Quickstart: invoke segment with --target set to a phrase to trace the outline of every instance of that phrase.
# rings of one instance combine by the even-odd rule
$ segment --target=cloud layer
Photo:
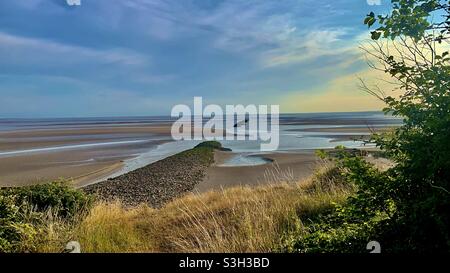
[[[369,10],[383,10],[384,6],[369,6],[366,0],[338,0],[334,1],[302,0],[268,1],[248,0],[185,0],[71,1],[71,7],[66,0],[25,0],[21,1],[1,1],[0,6],[0,79],[0,116],[33,115],[58,116],[131,115],[169,114],[172,105],[191,101],[193,96],[201,95],[209,102],[218,104],[235,103],[275,103],[292,97],[292,93],[303,95],[315,92],[318,88],[332,92],[337,78],[349,78],[366,68],[357,46],[362,34],[367,32],[361,20]],[[285,109],[292,111],[295,107],[290,103]],[[296,111],[302,111],[300,102]]]

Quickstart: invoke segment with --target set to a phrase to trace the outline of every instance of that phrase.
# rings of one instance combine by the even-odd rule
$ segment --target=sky
[[[371,11],[381,13],[387,10],[389,0],[142,0],[1,0],[0,5],[0,117],[72,117],[169,115],[175,104],[193,104],[193,96],[202,96],[205,104],[254,104],[279,105],[282,113],[380,110],[383,104],[358,89],[358,77],[371,79],[376,76],[368,67],[359,46],[369,35],[367,27],[363,25],[364,16]]]

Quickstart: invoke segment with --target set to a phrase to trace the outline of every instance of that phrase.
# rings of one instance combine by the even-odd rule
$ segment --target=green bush
[[[308,219],[302,219],[305,224],[302,236],[298,236],[296,240],[288,242],[286,248],[303,253],[365,253],[367,242],[376,241],[381,243],[384,252],[395,253],[406,253],[411,252],[420,253],[449,252],[449,243],[448,237],[449,229],[448,221],[445,221],[449,211],[448,198],[439,198],[435,191],[430,197],[414,199],[414,191],[408,199],[399,194],[408,183],[403,180],[405,176],[395,175],[398,171],[396,166],[386,171],[380,171],[361,157],[348,154],[339,150],[340,156],[336,160],[337,167],[333,170],[342,170],[342,175],[347,182],[354,186],[355,193],[349,196],[343,205],[334,205],[333,209],[321,215]],[[406,206],[414,202],[418,204]]]
[[[365,90],[381,99],[386,104],[385,113],[403,118],[403,125],[393,132],[373,136],[371,140],[382,150],[382,154],[388,157],[396,164],[386,171],[381,171],[365,161],[360,155],[347,153],[341,147],[334,156],[348,182],[355,186],[356,193],[350,196],[344,205],[335,207],[333,211],[306,227],[306,235],[299,237],[294,243],[294,249],[300,252],[366,252],[364,245],[373,240],[379,241],[384,252],[421,253],[450,253],[450,247],[450,56],[450,51],[440,52],[435,45],[444,41],[450,41],[450,5],[449,1],[429,0],[392,0],[393,11],[389,14],[381,15],[369,14],[364,22],[370,27],[378,22],[379,26],[372,34],[372,39],[389,38],[397,45],[386,49],[379,42],[365,52],[382,63],[382,68],[395,82],[395,89],[403,92],[397,97],[387,96],[384,91],[363,86]],[[437,18],[438,22],[430,22],[431,18]]]
[[[0,190],[0,195],[15,196],[16,204],[28,203],[33,206],[34,209],[38,211],[44,211],[50,208],[56,211],[57,215],[64,218],[68,218],[77,214],[82,210],[84,210],[90,206],[93,200],[90,196],[79,190],[73,188],[67,183],[62,181],[54,182],[53,183],[23,187],[11,188],[4,188]]]
[[[61,219],[61,221],[70,222],[85,214],[89,209],[93,203],[93,198],[81,191],[74,189],[64,182],[54,182],[54,183],[17,188],[0,188],[0,252],[29,252],[35,250],[36,244],[45,234],[44,225],[48,224],[48,217]]]

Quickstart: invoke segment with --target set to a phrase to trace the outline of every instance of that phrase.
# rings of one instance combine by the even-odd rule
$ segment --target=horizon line
[[[27,117],[0,117],[0,120],[15,119],[75,119],[104,118],[128,118],[163,117],[172,117],[169,115],[113,115],[106,115],[104,116],[57,116]],[[285,115],[306,114],[328,114],[351,113],[363,113],[376,112],[383,113],[383,110],[367,110],[363,111],[341,111],[319,112],[290,112],[280,113],[280,115]],[[190,115],[193,116],[195,115]]]

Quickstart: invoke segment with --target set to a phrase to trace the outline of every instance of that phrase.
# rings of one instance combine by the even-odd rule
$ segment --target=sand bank
[[[154,147],[170,140],[170,125],[159,125],[125,126],[107,126],[91,128],[73,128],[0,132],[0,150],[3,154],[0,158],[0,186],[21,186],[39,183],[43,183],[59,179],[73,180],[76,186],[84,185],[100,179],[118,171],[122,166],[122,162]],[[33,153],[33,149],[39,150]],[[16,150],[20,152],[15,154]]]
[[[227,167],[219,166],[229,158],[236,155],[232,152],[228,152],[216,151],[215,156],[215,163],[207,169],[205,177],[202,182],[197,185],[195,190],[199,192],[204,192],[210,190],[219,190],[226,187],[242,185],[255,185],[275,182],[281,178],[285,180],[299,181],[308,177],[313,173],[318,163],[318,159],[313,151],[303,151],[284,153],[276,153],[262,154],[261,156],[272,160],[274,162],[263,165],[253,166],[241,166]]]

